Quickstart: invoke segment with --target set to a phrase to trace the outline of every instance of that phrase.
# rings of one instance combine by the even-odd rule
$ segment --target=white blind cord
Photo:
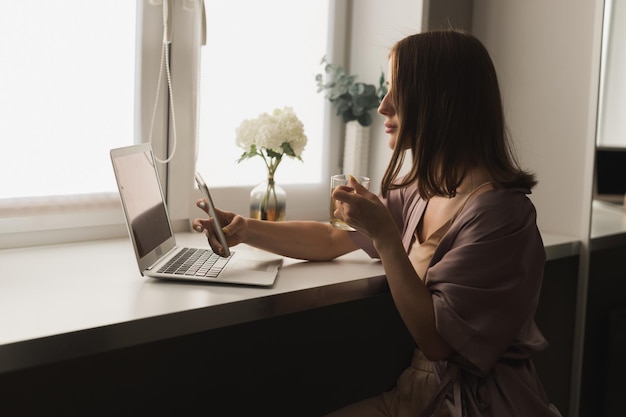
[[[198,55],[196,69],[196,103],[195,144],[194,167],[197,166],[197,162],[199,154],[200,138],[200,124],[201,80],[202,76],[201,72],[202,58],[202,46],[206,45],[206,12],[204,2],[204,0],[199,0],[201,24],[200,35],[200,46],[198,49]]]
[[[162,6],[163,26],[163,40],[162,45],[160,65],[155,98],[149,133],[149,141],[152,145],[153,133],[160,93],[160,87],[163,74],[163,68],[165,65],[169,96],[169,100],[171,115],[173,138],[172,152],[167,159],[163,160],[159,158],[155,155],[155,160],[160,163],[166,163],[170,162],[176,152],[177,140],[172,84],[169,61],[168,16],[168,12],[169,8],[168,4],[168,0],[163,0]]]
[[[195,123],[196,127],[195,132],[195,145],[194,166],[196,166],[198,158],[200,142],[199,138],[200,124],[200,112],[201,84],[201,74],[200,67],[202,59],[202,48],[199,48],[197,67],[196,95],[196,119]]]

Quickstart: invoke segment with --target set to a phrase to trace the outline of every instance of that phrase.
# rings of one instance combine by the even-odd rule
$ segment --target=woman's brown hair
[[[521,187],[530,190],[536,183],[534,175],[521,169],[512,151],[507,135],[500,91],[494,66],[486,49],[481,42],[472,35],[452,30],[444,30],[421,33],[407,37],[395,44],[390,53],[392,86],[389,92],[395,106],[399,122],[398,136],[389,165],[384,175],[381,188],[384,196],[391,189],[404,187],[416,181],[420,195],[424,198],[435,196],[454,196],[466,173],[473,167],[480,166],[485,168],[498,187]],[[413,160],[410,171],[401,179],[397,178],[402,168],[407,148],[411,150]]]

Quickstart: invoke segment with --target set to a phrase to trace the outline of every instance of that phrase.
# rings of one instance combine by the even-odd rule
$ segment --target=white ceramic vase
[[[343,163],[343,173],[349,175],[359,175],[364,176],[369,175],[368,169],[370,140],[370,127],[365,127],[361,125],[356,121],[351,121],[346,124]]]

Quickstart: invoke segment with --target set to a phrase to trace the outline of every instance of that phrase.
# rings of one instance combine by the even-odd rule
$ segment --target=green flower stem
[[[278,210],[278,201],[275,189],[275,182],[273,176],[268,176],[267,187],[265,194],[261,203],[261,207],[260,207],[262,214],[262,218],[269,218],[267,211],[268,204],[271,197],[273,197],[275,210]]]
[[[283,158],[277,157],[273,157],[267,156],[261,151],[260,150],[257,154],[261,156],[268,170],[268,176],[273,178],[275,174],[276,170],[282,159]]]
[[[267,209],[270,197],[273,197],[274,202],[274,206],[278,211],[278,199],[275,190],[275,184],[274,175],[278,166],[283,158],[278,157],[274,157],[266,156],[261,150],[258,154],[261,156],[268,170],[267,187],[265,194],[261,203],[260,209],[262,214],[262,218],[268,218]]]

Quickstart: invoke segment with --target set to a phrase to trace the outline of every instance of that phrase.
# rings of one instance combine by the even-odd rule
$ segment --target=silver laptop
[[[151,145],[146,143],[113,149],[110,153],[128,230],[134,249],[139,269],[142,275],[155,278],[190,281],[260,286],[273,286],[282,263],[282,258],[265,252],[240,249],[233,251],[226,257],[220,256],[212,251],[208,244],[206,248],[179,247],[176,243],[163,194]],[[217,226],[215,231],[221,233],[221,229]]]

